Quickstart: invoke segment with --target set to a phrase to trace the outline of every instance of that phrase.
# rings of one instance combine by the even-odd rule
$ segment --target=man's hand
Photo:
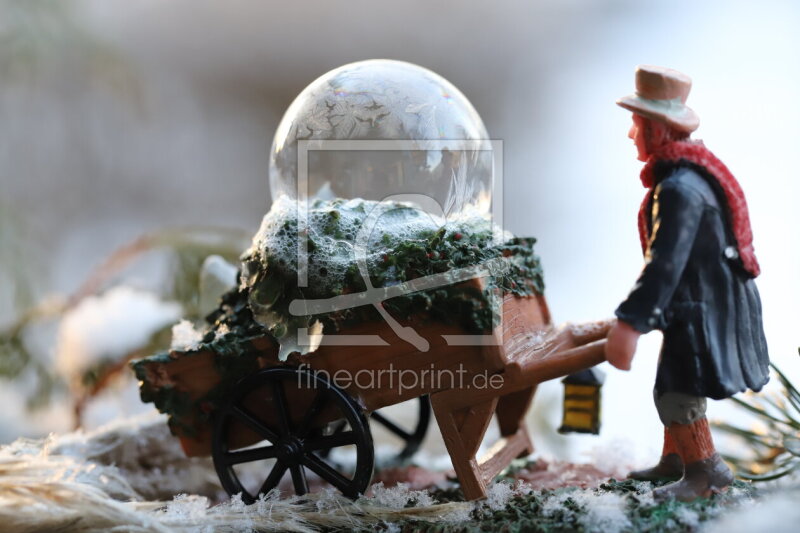
[[[621,370],[630,370],[632,360],[636,350],[638,339],[641,333],[625,322],[621,321],[617,321],[608,333],[605,351],[607,361],[613,366]]]

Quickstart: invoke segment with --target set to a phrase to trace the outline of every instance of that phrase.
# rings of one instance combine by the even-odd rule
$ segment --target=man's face
[[[634,141],[638,154],[638,160],[646,162],[649,156],[648,141],[647,139],[646,124],[647,119],[634,113],[632,116],[633,120],[633,123],[628,133],[628,137]]]

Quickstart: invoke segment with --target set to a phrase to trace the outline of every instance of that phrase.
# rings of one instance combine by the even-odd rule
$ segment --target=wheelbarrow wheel
[[[263,369],[238,381],[228,400],[215,414],[212,448],[213,462],[221,483],[229,495],[240,494],[246,504],[254,503],[260,494],[265,494],[276,488],[288,472],[295,495],[302,495],[310,491],[306,473],[311,472],[352,499],[365,492],[371,479],[374,465],[374,447],[368,421],[356,401],[321,375],[307,370],[282,367]],[[346,471],[328,459],[329,451],[338,448],[355,451],[355,461]],[[253,435],[244,447],[237,440],[243,429]],[[322,426],[336,426],[337,430],[319,431],[321,419],[333,421]]]
[[[402,405],[404,409],[416,409],[412,416],[411,423],[398,421],[396,416],[391,413],[391,408],[378,410],[371,413],[369,417],[370,426],[373,431],[385,431],[389,436],[389,446],[395,446],[389,453],[378,461],[379,468],[402,465],[406,464],[419,449],[426,435],[429,426],[431,415],[431,406],[429,397],[425,395],[391,407],[398,407]],[[343,431],[346,425],[343,420],[333,427],[333,434]],[[331,450],[321,450],[320,455],[327,458]]]
[[[431,406],[429,397],[425,395],[417,399],[416,413],[411,428],[407,429],[400,423],[393,419],[392,415],[385,410],[379,410],[372,413],[370,417],[370,423],[372,427],[378,426],[382,427],[401,442],[401,448],[395,456],[388,458],[390,464],[402,464],[407,462],[419,449],[424,439],[428,429],[431,415]]]

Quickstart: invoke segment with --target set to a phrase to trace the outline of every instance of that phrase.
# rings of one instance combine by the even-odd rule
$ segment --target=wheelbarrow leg
[[[527,441],[527,445],[517,458],[525,457],[533,452],[533,446],[525,421],[525,417],[529,409],[536,390],[536,385],[529,388],[521,390],[507,395],[500,398],[497,407],[497,418],[499,425],[500,433],[502,437],[509,437],[514,435],[519,431],[524,436]]]
[[[466,499],[471,500],[487,497],[486,482],[482,473],[476,454],[497,405],[497,398],[472,406],[455,409],[449,400],[452,396],[445,393],[431,394],[431,403],[441,433]]]
[[[487,485],[499,473],[508,466],[514,458],[527,455],[533,449],[524,421],[525,410],[531,399],[536,387],[530,385],[503,397],[486,398],[470,405],[465,405],[464,392],[457,389],[439,392],[431,395],[432,407],[443,438],[466,499],[471,500],[485,498],[487,494]],[[478,460],[476,455],[492,417],[498,409],[502,400],[508,411],[502,416],[501,427],[508,432]]]

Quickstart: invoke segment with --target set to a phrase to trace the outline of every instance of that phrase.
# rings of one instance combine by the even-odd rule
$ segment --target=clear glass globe
[[[367,60],[346,65],[326,73],[304,89],[289,107],[278,128],[273,143],[270,164],[270,184],[273,201],[284,195],[291,198],[328,199],[406,200],[414,202],[430,213],[450,218],[466,211],[488,214],[491,200],[493,160],[488,134],[479,115],[464,95],[448,81],[431,71],[411,63],[389,60]],[[312,141],[299,151],[299,141]],[[400,142],[366,143],[360,141],[396,141]],[[323,141],[359,141],[335,144]],[[298,153],[304,160],[298,167]]]

